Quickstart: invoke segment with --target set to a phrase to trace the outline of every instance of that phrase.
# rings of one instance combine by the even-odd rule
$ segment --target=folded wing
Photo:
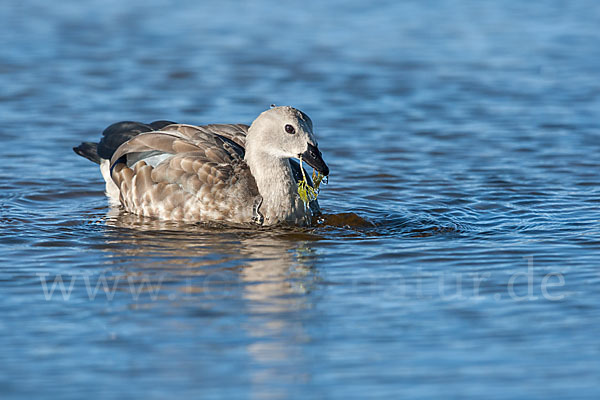
[[[120,145],[112,155],[110,163],[112,179],[120,190],[120,201],[128,209],[139,214],[169,219],[198,220],[221,220],[231,222],[248,222],[257,217],[257,204],[261,201],[255,181],[243,159],[245,131],[237,125],[216,125],[204,127],[196,127],[189,125],[174,124],[163,127],[160,131],[139,133]]]

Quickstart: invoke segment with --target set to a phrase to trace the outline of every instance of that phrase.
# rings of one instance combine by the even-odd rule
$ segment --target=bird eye
[[[295,128],[291,125],[287,124],[286,126],[285,124],[285,131],[289,134],[294,134],[295,132]]]

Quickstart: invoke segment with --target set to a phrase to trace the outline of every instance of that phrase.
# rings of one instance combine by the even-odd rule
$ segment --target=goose
[[[312,121],[304,112],[289,106],[273,107],[259,114],[250,126],[243,124],[214,124],[197,126],[160,120],[148,124],[128,121],[118,122],[105,128],[99,143],[85,142],[73,148],[76,153],[98,164],[106,184],[106,194],[111,205],[121,206],[130,213],[165,220],[235,224],[255,224],[269,226],[279,224],[310,225],[311,217],[321,213],[316,198],[306,205],[298,194],[298,184],[307,175],[302,166],[302,160],[324,176],[329,176],[329,168],[323,159],[314,134]],[[314,186],[309,178],[307,184]]]

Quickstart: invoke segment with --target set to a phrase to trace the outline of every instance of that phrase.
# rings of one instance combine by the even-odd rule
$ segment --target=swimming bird
[[[323,159],[314,134],[312,121],[305,113],[292,107],[282,106],[269,109],[261,113],[250,126],[242,124],[214,124],[199,126],[180,124],[170,121],[156,121],[149,124],[127,121],[115,123],[106,128],[99,143],[85,142],[72,149],[78,154],[100,165],[101,172],[106,182],[106,193],[112,205],[119,205],[131,213],[166,220],[244,224],[272,225],[284,223],[306,226],[313,215],[320,213],[318,202],[314,200],[307,206],[298,195],[298,183],[307,175],[295,158],[304,161],[325,177],[329,175],[329,169]]]

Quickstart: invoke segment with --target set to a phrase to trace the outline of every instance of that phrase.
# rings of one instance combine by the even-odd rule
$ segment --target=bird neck
[[[305,218],[305,211],[297,193],[297,189],[288,158],[277,157],[265,151],[263,146],[255,145],[247,142],[245,160],[251,172],[255,179],[259,192],[263,199],[262,205],[259,210],[265,219],[265,224],[270,225],[286,221],[297,223]]]

